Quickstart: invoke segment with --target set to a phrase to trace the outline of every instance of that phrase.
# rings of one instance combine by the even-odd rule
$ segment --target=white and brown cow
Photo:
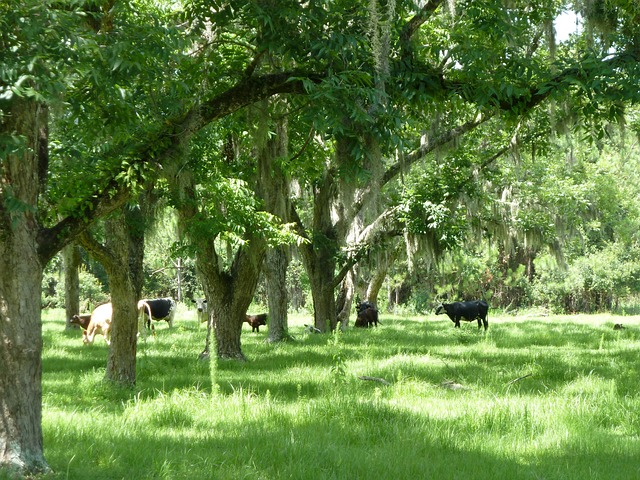
[[[110,346],[110,331],[112,319],[112,303],[106,303],[95,308],[92,313],[87,327],[83,332],[83,342],[86,344],[90,344],[94,342],[95,335],[99,333],[103,335],[106,343]]]

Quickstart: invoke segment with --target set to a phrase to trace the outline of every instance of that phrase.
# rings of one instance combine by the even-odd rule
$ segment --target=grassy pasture
[[[329,335],[304,335],[302,326],[311,319],[294,316],[289,323],[297,342],[268,346],[265,331],[254,335],[246,323],[243,327],[243,349],[249,362],[198,362],[197,357],[204,345],[205,328],[198,325],[193,312],[180,308],[173,330],[159,323],[156,338],[138,344],[138,386],[133,390],[116,388],[102,382],[108,349],[99,336],[93,346],[83,346],[80,331],[65,332],[62,311],[46,312],[44,317],[43,416],[46,458],[54,470],[51,479],[511,479],[640,479],[640,361],[640,316],[499,316],[491,314],[488,334],[478,332],[475,324],[464,323],[459,330],[444,315],[407,318],[382,315],[380,328]],[[380,377],[391,384],[359,379],[360,376]],[[628,328],[614,332],[613,323],[622,323]]]

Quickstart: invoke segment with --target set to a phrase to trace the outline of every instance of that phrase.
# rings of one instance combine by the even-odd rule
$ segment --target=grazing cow
[[[247,314],[245,320],[252,328],[252,332],[259,332],[259,327],[262,325],[266,325],[267,317],[267,313],[261,313],[263,314],[251,315]]]
[[[436,312],[435,310],[436,315],[446,313],[449,318],[454,322],[454,328],[460,328],[460,321],[463,320],[471,322],[477,320],[479,330],[484,323],[485,332],[488,328],[488,321],[487,317],[489,308],[487,302],[480,300],[471,301],[447,303],[443,303],[437,307]]]
[[[85,330],[87,329],[91,318],[91,314],[83,314],[81,315],[76,315],[72,316],[68,323],[71,325],[77,325],[81,328]]]
[[[197,314],[197,316],[199,323],[205,323],[208,319],[208,309],[207,300],[204,298],[197,298],[195,299]]]
[[[110,345],[110,332],[112,317],[112,303],[106,303],[95,308],[92,312],[88,326],[83,332],[83,341],[85,344],[89,344],[93,343],[96,334],[100,333],[104,336],[106,344]]]
[[[151,319],[158,321],[165,320],[168,322],[170,329],[173,325],[173,321],[176,309],[176,302],[171,298],[161,298],[157,299],[143,299],[138,302],[138,306],[139,314],[148,317],[144,322],[147,328],[151,328]]]
[[[355,327],[368,328],[372,326],[378,326],[378,311],[374,304],[370,302],[367,301],[363,302],[359,302],[356,304],[357,318],[355,323]]]
[[[304,324],[304,332],[307,333],[322,333],[322,331],[316,327],[312,325]]]

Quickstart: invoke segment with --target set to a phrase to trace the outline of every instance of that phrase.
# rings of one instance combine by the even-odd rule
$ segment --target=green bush
[[[638,262],[640,251],[636,248],[631,248],[616,243],[608,245],[601,250],[577,258],[564,269],[559,269],[549,257],[541,259],[537,262],[538,279],[534,282],[532,294],[534,302],[546,306],[556,312],[596,312],[617,308],[620,301],[638,290],[640,286],[640,266]]]

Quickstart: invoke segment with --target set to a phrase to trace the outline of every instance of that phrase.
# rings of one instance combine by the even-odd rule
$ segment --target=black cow
[[[176,302],[171,298],[161,298],[157,299],[143,299],[138,302],[138,309],[140,314],[148,317],[145,321],[147,328],[151,328],[151,319],[158,321],[164,320],[168,322],[170,329],[173,325],[173,321],[176,309]]]
[[[367,301],[363,302],[358,302],[356,305],[357,316],[355,324],[355,327],[368,328],[375,325],[377,327],[379,322],[378,319],[378,311],[374,304],[370,302]]]
[[[479,330],[484,323],[485,332],[488,328],[488,321],[487,317],[489,308],[487,302],[480,300],[471,301],[447,303],[443,303],[437,307],[435,314],[437,315],[446,313],[449,318],[455,323],[454,327],[460,328],[460,320],[463,320],[471,322],[477,320]]]

